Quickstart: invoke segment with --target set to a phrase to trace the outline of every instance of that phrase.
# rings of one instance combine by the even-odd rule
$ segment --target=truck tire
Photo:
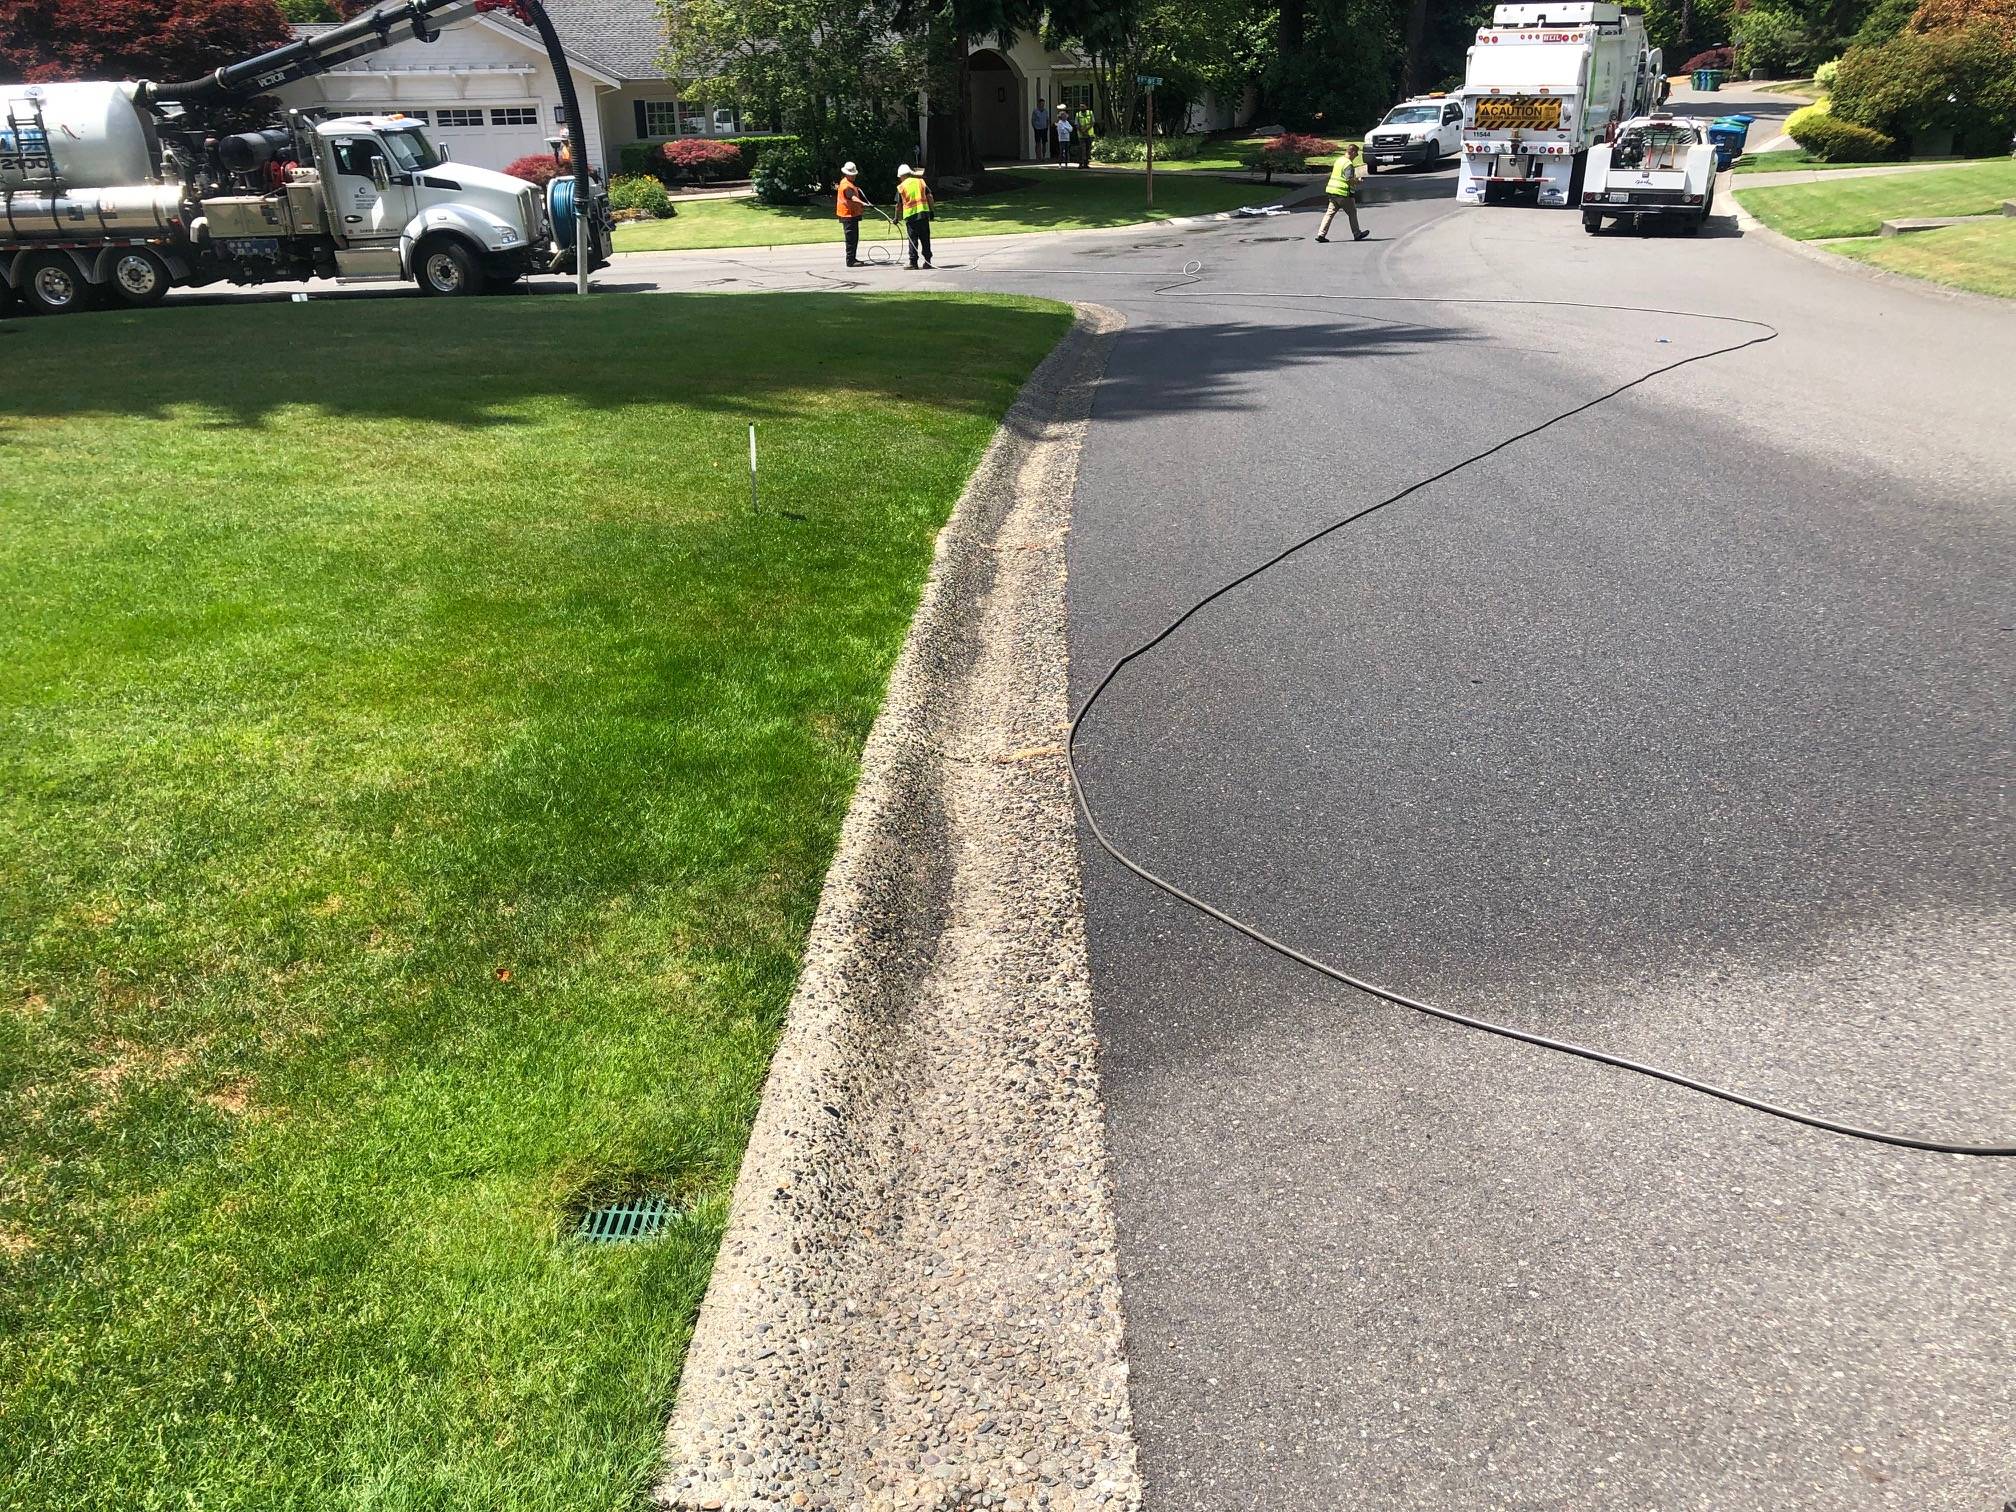
[[[1602,228],[1602,217],[1596,213],[1585,211],[1582,216],[1582,222],[1585,232],[1592,235],[1599,234]]]
[[[94,301],[92,287],[70,258],[60,253],[44,252],[31,255],[22,266],[20,290],[25,301],[34,313],[47,315],[66,314],[89,308]]]
[[[110,265],[109,286],[115,298],[129,308],[146,308],[160,303],[172,285],[173,277],[165,262],[156,254],[147,248],[129,248],[118,254]]]
[[[415,255],[414,268],[416,279],[422,295],[443,297],[468,296],[483,292],[482,272],[475,254],[460,240],[450,237],[438,237],[422,243]]]

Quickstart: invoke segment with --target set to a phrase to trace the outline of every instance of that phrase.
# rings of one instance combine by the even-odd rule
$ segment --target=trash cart
[[[1719,92],[1720,83],[1725,71],[1717,69],[1703,68],[1693,71],[1693,87],[1698,92]]]
[[[1724,117],[1716,120],[1708,128],[1707,135],[1715,149],[1718,169],[1728,169],[1743,151],[1746,143],[1749,119],[1738,117]]]

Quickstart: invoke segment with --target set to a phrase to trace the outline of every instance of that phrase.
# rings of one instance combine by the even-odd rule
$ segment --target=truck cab
[[[1401,164],[1422,164],[1432,166],[1461,150],[1463,111],[1460,101],[1439,92],[1409,99],[1393,107],[1366,136],[1365,157],[1368,172],[1376,172],[1382,167]]]
[[[499,172],[451,162],[416,122],[404,117],[367,116],[330,119],[312,126],[313,151],[338,273],[347,278],[411,278],[426,294],[457,295],[484,284],[508,284],[547,265],[534,251],[544,251],[552,230],[544,196],[536,186]]]

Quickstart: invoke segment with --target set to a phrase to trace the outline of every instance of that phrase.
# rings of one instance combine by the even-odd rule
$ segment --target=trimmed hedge
[[[1146,159],[1146,140],[1139,136],[1112,135],[1094,137],[1091,152],[1092,159],[1104,163],[1141,163]],[[1155,144],[1155,156],[1158,161],[1178,161],[1191,160],[1200,157],[1206,138],[1203,134],[1162,137],[1158,135]]]
[[[662,159],[679,178],[698,183],[709,183],[738,178],[744,175],[743,151],[731,141],[705,138],[686,138],[665,143],[660,152]]]
[[[640,139],[620,146],[618,150],[619,169],[625,175],[650,174],[666,180],[673,171],[663,155],[663,149],[671,143],[698,141],[730,144],[742,150],[744,164],[752,162],[761,151],[775,145],[795,145],[799,139],[792,133],[758,136],[718,137],[661,137]]]
[[[1895,139],[1879,131],[1834,116],[1829,101],[1821,101],[1797,110],[1786,121],[1786,132],[1810,155],[1823,161],[1864,161],[1889,157],[1895,150]]]

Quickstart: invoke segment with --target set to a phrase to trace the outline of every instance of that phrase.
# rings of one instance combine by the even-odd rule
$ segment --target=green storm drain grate
[[[575,1239],[592,1243],[615,1243],[656,1238],[662,1235],[672,1210],[668,1200],[662,1196],[645,1196],[599,1206],[584,1213],[575,1231]]]

